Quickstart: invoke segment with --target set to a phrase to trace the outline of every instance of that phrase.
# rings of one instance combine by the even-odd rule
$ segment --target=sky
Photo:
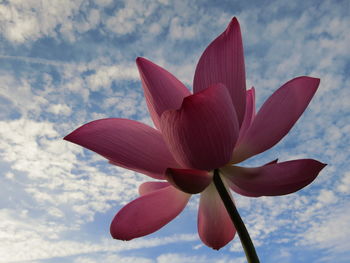
[[[106,0],[0,0],[0,262],[56,263],[61,262],[86,263],[109,262],[172,263],[212,262],[221,263],[242,263],[246,261],[238,237],[219,251],[212,250],[201,243],[197,233],[198,196],[193,196],[185,210],[173,221],[158,231],[148,236],[125,242],[111,239],[109,232],[110,221],[121,207],[138,196],[137,189],[141,183],[150,180],[147,176],[110,165],[100,156],[61,139],[79,126],[93,120],[110,117],[128,118],[152,125],[143,94],[135,60],[139,56],[146,57],[170,71],[190,89],[197,61],[207,45],[224,30],[232,17],[236,16],[240,22],[243,38],[248,87],[255,86],[258,107],[279,87],[292,78],[303,75],[321,78],[320,87],[306,111],[286,137],[276,146],[246,162],[246,166],[258,166],[277,158],[281,161],[303,158],[312,158],[328,164],[313,183],[297,193],[279,197],[248,198],[233,193],[239,211],[250,233],[262,262],[306,263],[319,262],[350,262],[350,180],[349,157],[350,135],[350,33],[350,1],[283,1],[133,0],[118,1]]]

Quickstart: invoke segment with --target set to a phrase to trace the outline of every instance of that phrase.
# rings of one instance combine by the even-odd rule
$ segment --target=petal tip
[[[240,25],[238,19],[235,17],[233,17],[227,27],[225,31],[226,31],[226,33],[230,32],[231,30],[235,30],[235,29],[240,31]]]
[[[327,166],[329,164],[323,163],[321,163],[321,170]]]
[[[78,132],[80,128],[78,128],[76,129],[64,137],[63,140],[65,140],[73,143],[77,143],[78,133]],[[82,128],[84,126],[83,124]]]
[[[298,77],[297,77],[293,79],[292,79],[286,83],[286,84],[293,81],[298,80],[303,80],[311,82],[315,85],[316,89],[317,88],[320,82],[320,78],[313,77],[307,76],[300,76]]]
[[[307,76],[304,77],[313,82],[314,82],[315,87],[317,88],[319,86],[320,82],[320,78],[313,77]]]
[[[146,62],[148,62],[148,60],[142,57],[137,57],[135,61],[138,67],[140,67]]]
[[[231,20],[229,24],[230,25],[238,24],[239,26],[239,22],[237,18],[237,17],[234,16]]]

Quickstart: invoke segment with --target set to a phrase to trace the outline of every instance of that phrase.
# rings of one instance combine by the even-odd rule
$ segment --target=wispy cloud
[[[320,88],[304,115],[286,138],[275,148],[253,159],[247,165],[259,165],[276,158],[283,160],[311,157],[327,162],[328,166],[312,185],[296,194],[281,197],[252,199],[235,195],[237,205],[265,262],[292,262],[301,252],[306,258],[298,257],[298,262],[313,262],[314,258],[306,253],[319,254],[324,262],[346,262],[349,240],[349,167],[348,162],[350,138],[349,67],[349,1],[295,1],[285,2],[199,1],[113,1],[109,0],[49,1],[19,0],[0,2],[0,158],[0,181],[3,189],[0,195],[0,253],[2,262],[49,262],[54,257],[61,257],[63,262],[139,262],[236,262],[243,261],[239,239],[217,254],[200,245],[196,234],[171,236],[165,231],[147,238],[126,243],[108,240],[108,225],[114,214],[121,206],[137,196],[137,187],[147,177],[109,165],[102,158],[63,141],[62,137],[79,125],[97,118],[114,117],[131,118],[151,124],[134,60],[138,56],[144,56],[165,67],[191,88],[196,63],[205,46],[223,30],[232,16],[237,15],[241,24],[245,49],[248,86],[255,86],[259,105],[283,83],[299,75],[309,75],[322,78]],[[189,211],[182,216],[187,224],[171,226],[181,233],[188,233],[186,226],[196,223],[197,198],[192,198]],[[178,248],[174,244],[194,242],[193,246]],[[270,253],[269,247],[279,248],[280,253]],[[139,254],[126,252],[139,248]],[[106,228],[102,234],[101,225]]]

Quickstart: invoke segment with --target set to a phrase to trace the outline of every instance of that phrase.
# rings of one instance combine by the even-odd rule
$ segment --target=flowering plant
[[[249,168],[238,166],[237,164],[272,147],[286,135],[304,111],[319,86],[319,79],[304,76],[293,79],[282,86],[264,103],[258,113],[255,112],[255,89],[246,90],[243,48],[240,27],[237,19],[233,18],[226,30],[209,45],[201,56],[196,69],[193,83],[194,95],[179,80],[166,70],[144,58],[137,58],[136,62],[139,70],[149,111],[156,128],[128,119],[113,118],[97,120],[84,125],[66,136],[65,139],[89,149],[107,158],[111,163],[149,176],[162,181],[148,182],[142,184],[139,189],[140,197],[123,207],[115,216],[110,227],[111,234],[115,239],[128,240],[155,232],[177,216],[183,210],[192,194],[200,193],[200,199],[198,217],[198,233],[204,244],[215,249],[220,249],[233,239],[237,229],[243,242],[244,236],[250,240],[229,194],[229,188],[242,195],[253,197],[283,195],[295,192],[312,182],[325,165],[313,159],[303,159],[284,162],[273,161],[260,167]]]

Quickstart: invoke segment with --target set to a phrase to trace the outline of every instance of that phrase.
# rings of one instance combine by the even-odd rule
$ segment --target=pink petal
[[[258,196],[272,196],[289,194],[298,191],[312,182],[326,165],[315,160],[311,159],[302,159],[285,162],[275,163],[255,168],[247,168],[234,166],[232,167],[225,167],[220,170],[224,176],[229,179],[231,183],[245,192]]]
[[[194,88],[194,93],[201,91],[216,83],[223,83],[228,89],[236,111],[239,123],[240,125],[243,121],[245,109],[246,95],[245,70],[242,40],[240,26],[236,18],[233,18],[226,30],[211,43],[206,49],[199,60],[195,73],[193,86]]]
[[[211,170],[225,164],[230,160],[233,148],[238,136],[238,121],[227,89],[221,84],[217,84],[207,89],[185,98],[180,110],[172,110],[164,112],[161,118],[161,128],[164,139],[167,142],[168,146],[174,157],[183,167],[200,170]]]
[[[211,183],[212,179],[212,174],[210,174],[206,171],[186,169],[182,169],[168,168],[166,171],[166,178],[172,185],[176,187],[180,190],[187,193],[194,194],[201,192]]]
[[[124,119],[111,118],[109,119],[103,119],[91,122],[80,127],[65,137],[64,139],[82,146],[95,152],[103,156],[119,166],[146,174],[157,179],[164,179],[164,174],[167,167],[178,167],[178,165],[172,156],[164,142],[161,133],[157,130],[146,125],[135,121]]]
[[[134,200],[125,206],[117,213],[112,222],[110,227],[110,231],[113,238],[121,240],[129,240],[150,234],[158,230],[175,218],[185,207],[191,195],[182,192],[171,186],[168,186],[144,195]]]
[[[140,185],[138,190],[140,195],[142,196],[160,189],[170,186],[171,185],[167,182],[145,182]]]
[[[224,246],[231,241],[234,237],[236,231],[228,213],[213,183],[211,183],[201,194],[198,215],[198,232],[201,239],[203,243],[212,248],[217,250]]]
[[[255,90],[253,86],[250,90],[247,90],[246,95],[246,104],[245,113],[244,117],[243,122],[240,128],[239,137],[237,141],[238,145],[243,136],[246,132],[252,123],[256,113],[255,106]]]
[[[158,128],[160,127],[159,122],[160,117],[162,113],[166,110],[173,109],[177,109],[180,107],[184,97],[188,96],[191,94],[187,88],[177,78],[167,71],[161,67],[144,58],[139,57],[136,61],[140,75],[148,108],[155,126]]]
[[[230,188],[231,189],[235,192],[241,195],[251,197],[258,197],[262,196],[261,194],[257,194],[257,193],[247,191],[242,189],[232,182],[230,181],[232,180],[228,180],[228,184]],[[229,169],[223,168],[225,169],[220,169],[220,171],[222,174],[227,176],[230,177],[232,172],[231,169]],[[278,161],[278,159],[273,160],[265,164],[264,165],[264,166],[277,163]]]
[[[260,153],[272,147],[286,135],[307,107],[318,87],[320,80],[316,78],[306,77],[298,77],[286,83],[273,94],[263,105],[255,117],[253,122],[248,130],[235,148],[233,155],[233,161],[236,163],[240,162],[252,156]]]
[[[234,192],[239,194],[243,196],[252,197],[261,197],[262,195],[255,193],[247,191],[239,187],[235,184],[229,181],[228,184],[230,189],[234,191]],[[223,172],[222,174],[224,174]]]

